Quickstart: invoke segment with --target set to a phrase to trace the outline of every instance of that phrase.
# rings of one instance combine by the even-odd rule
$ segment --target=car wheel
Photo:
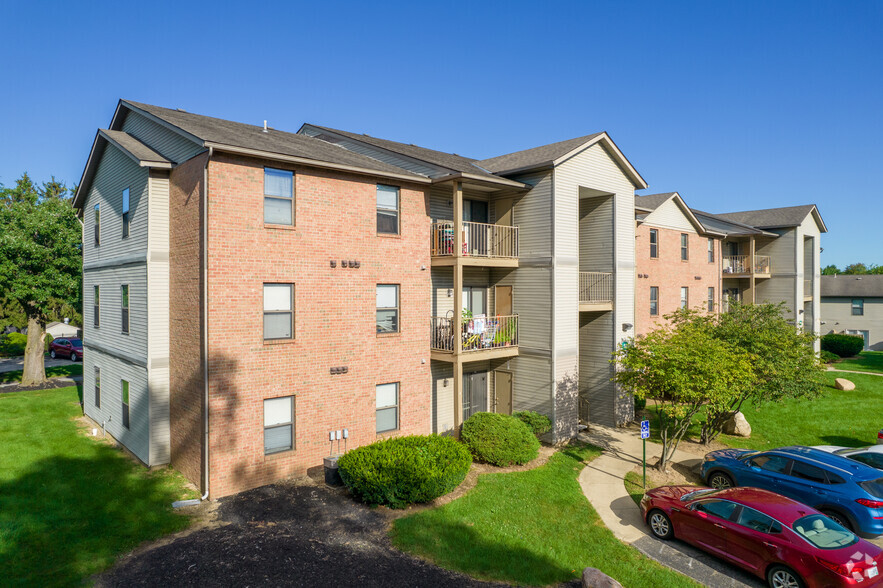
[[[771,566],[767,573],[767,580],[770,588],[804,588],[805,585],[802,579],[791,569],[781,565]]]
[[[841,526],[854,533],[854,530],[850,522],[846,517],[837,512],[828,510],[823,510],[822,513],[823,514]]]
[[[653,535],[660,539],[666,540],[671,539],[674,535],[672,524],[668,516],[660,510],[656,509],[649,513],[648,520]]]
[[[50,356],[53,360],[54,359],[56,358],[56,354],[55,350],[50,350]]]
[[[730,488],[735,486],[733,479],[728,474],[721,472],[714,472],[708,479],[708,484],[715,489],[723,489]]]
[[[71,361],[76,362],[78,358],[77,354],[74,352],[72,352],[70,356]]]

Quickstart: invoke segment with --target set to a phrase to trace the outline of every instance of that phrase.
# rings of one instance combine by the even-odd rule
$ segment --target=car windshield
[[[879,478],[881,479],[872,480],[859,483],[859,486],[872,495],[877,498],[883,498],[883,478]]]
[[[793,523],[792,528],[795,532],[815,546],[822,549],[838,549],[858,542],[858,537],[826,516],[819,514],[804,516]]]
[[[74,346],[82,346],[82,340],[80,339],[69,339],[69,342]]]
[[[872,446],[867,446],[863,447],[854,448],[854,447],[845,448],[835,451],[834,454],[838,455],[842,455],[847,454],[852,452],[863,451],[867,450]]]
[[[707,497],[720,491],[716,489],[700,489],[683,495],[680,499],[683,502],[704,496]]]

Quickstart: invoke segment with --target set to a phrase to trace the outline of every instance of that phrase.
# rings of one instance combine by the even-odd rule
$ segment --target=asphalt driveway
[[[19,371],[23,369],[24,359],[22,355],[17,357],[8,357],[0,358],[0,373],[14,371]],[[80,362],[73,362],[68,359],[60,359],[62,358],[53,359],[47,356],[44,359],[45,367],[54,367],[58,366],[71,365]]]

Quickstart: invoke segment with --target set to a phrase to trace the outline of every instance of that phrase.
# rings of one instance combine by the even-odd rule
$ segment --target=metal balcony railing
[[[518,342],[518,315],[508,315],[487,317],[480,315],[472,318],[463,318],[457,321],[450,317],[431,317],[431,349],[439,351],[455,352],[455,346],[459,344],[462,351],[466,352],[517,346]],[[456,322],[460,322],[459,331],[455,336]]]
[[[750,268],[749,255],[736,255],[734,256],[724,256],[722,267],[723,274],[748,274],[752,273]],[[762,255],[754,255],[754,274],[769,275],[771,271],[770,257]]]
[[[474,222],[463,222],[458,236],[452,221],[433,222],[431,228],[431,256],[453,256],[456,251],[455,247],[460,247],[461,256],[489,258],[518,258],[518,227]]]
[[[613,298],[613,274],[609,272],[579,272],[579,303],[601,303],[612,302]]]

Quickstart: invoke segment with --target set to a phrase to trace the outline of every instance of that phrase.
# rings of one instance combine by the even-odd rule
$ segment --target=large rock
[[[752,428],[742,413],[737,411],[731,415],[729,419],[724,423],[723,430],[725,434],[743,437],[750,437]]]
[[[622,585],[596,568],[588,567],[584,569],[582,576],[582,588],[622,588]]]
[[[855,390],[855,384],[852,382],[844,378],[835,378],[835,388],[839,390],[846,391],[851,391]]]

